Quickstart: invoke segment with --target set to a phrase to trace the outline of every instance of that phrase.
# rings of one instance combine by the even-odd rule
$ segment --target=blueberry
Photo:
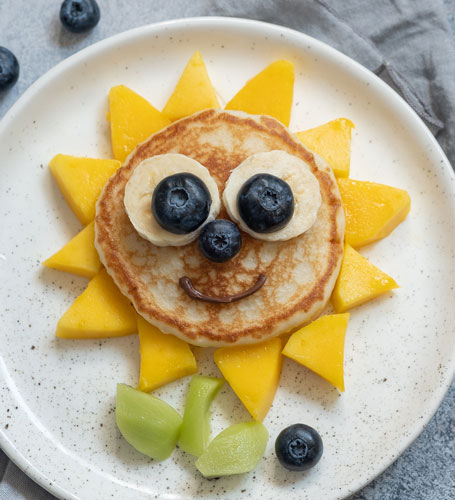
[[[221,263],[230,259],[236,255],[240,250],[242,243],[242,238],[240,232],[235,224],[228,220],[220,219],[216,219],[203,227],[198,239],[199,247],[204,256],[210,260]]]
[[[294,424],[281,431],[276,440],[275,445],[275,449],[277,457],[282,466],[289,470],[298,471],[303,471],[308,469],[317,464],[321,457],[323,452],[323,445],[321,437],[315,429],[305,424]]]
[[[197,229],[208,218],[212,200],[209,192],[206,186],[201,179],[194,175],[189,173],[179,173],[167,177],[160,181],[153,192],[151,208],[154,215],[157,221],[164,229],[175,234],[187,234]]]
[[[99,21],[100,17],[100,12],[98,4],[95,0],[65,0],[62,4],[60,10],[60,20],[65,28],[74,33],[81,33],[89,30],[95,27]]]
[[[292,217],[294,210],[294,199],[292,191],[288,183],[278,177],[268,174],[256,174],[244,183],[239,192],[237,199],[237,206],[241,217],[247,226],[254,231],[258,233],[268,233],[277,231],[285,227]]]
[[[17,59],[11,51],[4,47],[0,47],[0,91],[5,91],[12,87],[16,82],[19,76],[19,64]]]

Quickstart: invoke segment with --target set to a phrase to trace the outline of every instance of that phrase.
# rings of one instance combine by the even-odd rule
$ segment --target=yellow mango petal
[[[155,389],[180,378],[197,373],[197,364],[193,354],[188,344],[182,340],[170,334],[164,334],[157,328],[149,323],[141,316],[137,315],[137,321],[140,344],[140,354],[141,358],[140,373],[140,377],[138,389],[147,392],[153,391]]]
[[[136,312],[127,298],[123,296],[104,268],[89,282],[86,289],[73,303],[60,319],[57,326],[56,336],[64,338],[98,338],[124,336],[137,332]]]
[[[308,325],[295,332],[289,339],[283,350],[283,354],[308,368],[328,381],[342,392],[345,390],[344,381],[344,371],[343,367],[344,359],[344,353],[345,335],[349,318],[349,313],[339,314],[322,316]]]
[[[271,64],[261,72],[247,82],[243,88],[229,101],[225,108],[228,110],[238,110],[253,114],[265,114],[273,117],[281,121],[284,125],[289,126],[293,96],[294,76],[294,67],[291,62],[284,60],[280,60]]]
[[[188,62],[172,94],[166,104],[162,112],[172,121],[177,120],[190,115],[201,110],[220,107],[215,91],[211,83],[204,61],[200,52],[196,51]]]
[[[142,142],[154,133],[169,125],[170,122],[168,118],[153,106],[145,99],[124,85],[112,87],[109,93],[109,119],[111,127],[111,136],[112,146],[115,158],[123,163],[128,155],[132,152],[137,145]]]
[[[94,221],[92,221],[62,248],[59,251],[43,262],[44,266],[63,271],[89,278],[93,278],[101,268],[101,264],[98,253],[94,245]]]
[[[346,244],[345,246],[343,259],[340,271],[332,296],[332,303],[336,312],[342,312],[362,304],[386,292],[399,287],[397,283],[389,276],[370,263],[367,259],[354,250],[350,245]]]
[[[300,132],[296,134],[301,142],[312,151],[323,158],[331,167],[336,177],[348,177],[350,168],[351,130],[355,125],[349,120],[344,118],[340,118],[317,127]]]
[[[215,351],[214,360],[224,377],[255,420],[262,421],[267,413],[273,401],[279,381],[282,365],[282,357],[281,352],[282,346],[280,338],[274,338],[261,343],[243,346],[223,347]]]
[[[363,246],[383,238],[392,232],[395,227],[405,219],[410,210],[411,201],[408,193],[404,190],[389,186],[370,182],[339,178],[337,182],[339,187],[346,218],[345,242],[356,248]]]
[[[94,159],[58,154],[49,162],[50,169],[64,197],[71,208],[82,224],[86,225],[94,219],[95,213],[96,203],[106,182],[116,171],[120,166],[120,162],[116,160]]]

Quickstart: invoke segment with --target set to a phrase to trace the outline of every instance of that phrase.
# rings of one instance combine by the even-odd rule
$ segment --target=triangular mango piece
[[[409,212],[411,203],[408,193],[404,190],[389,186],[371,182],[341,178],[337,180],[346,218],[345,242],[356,248],[363,246],[383,238],[392,232],[395,227],[404,220]]]
[[[166,116],[172,121],[177,120],[190,115],[201,110],[220,107],[215,91],[211,83],[204,61],[200,52],[196,51],[190,59],[187,64],[172,94],[166,104],[162,112]]]
[[[308,325],[295,332],[289,339],[283,350],[283,354],[308,368],[328,381],[342,392],[345,390],[343,365],[344,361],[344,353],[345,335],[349,318],[349,313],[322,316]]]
[[[134,149],[138,144],[146,140],[149,136],[170,124],[169,119],[162,113],[153,106],[145,99],[124,85],[119,85],[110,89],[109,96],[109,102],[110,110],[108,116],[110,121],[112,146],[115,158],[123,163],[127,157]]]
[[[93,338],[116,337],[132,334],[137,332],[136,312],[127,298],[122,294],[104,268],[89,282],[86,289],[73,303],[60,319],[57,326],[56,336],[64,338]]]
[[[263,114],[271,116],[281,121],[284,125],[289,126],[293,96],[294,78],[294,67],[291,62],[284,60],[278,60],[270,65],[261,72],[247,82],[243,88],[228,102],[225,109],[243,111],[252,114]]]
[[[282,365],[282,357],[281,352],[282,346],[280,338],[275,338],[256,344],[241,346],[223,347],[215,351],[214,359],[221,372],[243,404],[255,420],[262,421],[267,413],[273,401],[280,377]]]
[[[340,118],[317,127],[300,132],[296,134],[301,142],[312,151],[323,158],[331,167],[336,177],[348,177],[350,168],[351,134],[351,130],[355,125],[349,120],[344,118]]]
[[[145,392],[149,392],[155,389],[180,378],[193,374],[197,372],[197,364],[193,354],[188,344],[182,340],[170,334],[164,334],[156,327],[145,320],[142,316],[137,315],[137,322],[140,344],[140,355],[141,359],[140,370],[140,377],[138,389]]]
[[[98,253],[94,245],[94,221],[92,221],[62,248],[59,251],[43,262],[44,266],[63,271],[89,278],[93,278],[101,268],[101,264]]]
[[[370,263],[367,259],[354,250],[350,245],[346,244],[340,272],[332,294],[332,303],[336,312],[343,312],[366,302],[386,292],[399,287],[397,283],[389,276]]]
[[[82,224],[86,225],[94,219],[97,201],[105,184],[121,165],[117,160],[94,159],[58,154],[49,162],[50,169],[63,195],[73,211]]]

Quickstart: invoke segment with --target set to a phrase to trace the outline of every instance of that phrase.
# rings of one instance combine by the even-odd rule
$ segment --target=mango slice
[[[247,82],[243,88],[228,102],[225,109],[243,111],[252,114],[265,114],[273,117],[282,122],[285,126],[289,126],[293,96],[294,76],[294,67],[291,62],[284,60],[278,60],[267,67],[261,72]]]
[[[254,469],[264,454],[268,438],[268,434],[267,430],[263,424],[258,422],[247,422],[232,425],[223,431],[214,438],[195,464],[199,471],[207,478],[224,476],[248,472]]]
[[[215,397],[224,383],[223,379],[211,377],[195,375],[191,381],[188,394],[186,400],[182,427],[179,442],[179,447],[186,452],[196,456],[200,456],[206,448],[210,439],[210,407]]]
[[[337,388],[342,392],[345,390],[343,365],[344,359],[344,353],[345,335],[349,318],[349,313],[322,316],[308,325],[295,332],[289,339],[283,350],[284,355],[296,361],[321,376]]]
[[[136,314],[128,299],[122,294],[104,268],[89,282],[86,289],[73,303],[60,319],[57,325],[56,337],[65,338],[101,338],[122,336],[132,334],[137,332]]]
[[[197,371],[197,365],[193,354],[188,344],[182,340],[170,334],[164,334],[156,327],[145,320],[142,316],[137,315],[137,323],[140,345],[140,355],[141,359],[140,370],[140,376],[138,389],[142,391],[149,392],[155,389],[180,378],[193,374]]]
[[[180,119],[201,110],[220,107],[215,91],[211,83],[204,61],[200,52],[196,51],[188,62],[172,94],[166,104],[162,112],[166,116],[172,121]]]
[[[283,359],[281,353],[282,346],[280,338],[274,338],[258,344],[228,347],[223,347],[215,351],[214,360],[231,387],[255,420],[262,421],[267,413],[273,401],[280,377]]]
[[[94,159],[58,154],[49,162],[50,169],[62,193],[70,207],[78,218],[82,224],[86,225],[95,218],[96,203],[106,182],[116,171],[120,166],[120,162],[116,160]]]
[[[392,232],[395,227],[405,219],[410,210],[411,201],[408,193],[404,190],[389,186],[366,181],[361,181],[339,178],[338,183],[346,218],[345,242],[355,248],[363,246],[383,238]]]
[[[296,134],[301,142],[312,151],[322,157],[331,167],[336,177],[348,177],[350,168],[351,134],[351,130],[355,125],[349,120],[344,118],[340,118],[317,127],[300,132]]]
[[[116,400],[116,423],[123,436],[136,450],[158,461],[168,458],[176,446],[182,422],[182,418],[173,407],[158,398],[134,389],[126,384],[118,384]]]
[[[115,158],[123,163],[127,157],[134,149],[138,144],[142,142],[154,133],[160,130],[170,124],[170,120],[145,99],[124,85],[119,85],[112,88],[109,93],[109,101],[110,111],[108,117],[110,121],[112,146]]]
[[[101,268],[101,264],[98,253],[94,245],[94,221],[92,221],[63,247],[56,253],[43,262],[44,266],[78,275],[89,278],[93,278]]]
[[[386,292],[399,287],[397,283],[389,276],[370,263],[367,259],[354,250],[350,245],[346,244],[340,272],[332,294],[332,304],[336,312],[340,313],[369,301]]]

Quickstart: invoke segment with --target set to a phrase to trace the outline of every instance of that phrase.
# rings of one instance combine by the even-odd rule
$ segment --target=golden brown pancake
[[[165,333],[171,333],[195,345],[214,346],[254,343],[289,331],[312,320],[322,311],[330,296],[338,274],[343,251],[344,215],[337,185],[330,167],[310,153],[279,121],[267,116],[254,116],[232,111],[206,110],[175,122],[139,145],[105,187],[97,205],[95,245],[107,270],[124,295],[128,296],[138,313]],[[242,232],[243,244],[239,253],[226,263],[215,263],[206,259],[199,250],[197,241],[181,247],[158,247],[138,235],[126,214],[123,202],[125,186],[136,166],[145,159],[158,154],[179,153],[193,158],[206,167],[217,183],[221,195],[231,171],[251,154],[273,150],[283,150],[304,160],[319,181],[322,201],[315,224],[303,234],[287,241],[277,242],[260,241]],[[261,273],[267,276],[266,284],[255,293],[239,301],[225,304],[198,301],[188,296],[179,285],[179,278],[188,275],[196,288],[209,296],[226,296],[242,292],[253,285]],[[218,218],[229,218],[223,207]]]

